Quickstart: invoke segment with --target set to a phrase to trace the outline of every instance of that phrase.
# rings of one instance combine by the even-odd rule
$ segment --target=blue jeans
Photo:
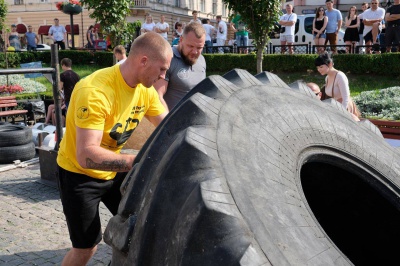
[[[212,53],[212,47],[211,49],[212,45],[212,42],[210,41],[205,41],[205,45],[207,48],[206,49],[206,53]]]
[[[236,44],[238,47],[241,46],[248,46],[248,34],[247,36],[241,35],[237,35],[236,38]]]

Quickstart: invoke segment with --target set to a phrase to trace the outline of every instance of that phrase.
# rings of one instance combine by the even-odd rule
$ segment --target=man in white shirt
[[[194,22],[196,22],[202,24],[202,22],[198,17],[198,11],[194,10],[192,13],[193,19],[191,19],[189,23]]]
[[[209,23],[209,19],[202,19],[202,24],[204,28],[206,35],[205,44],[206,48],[206,52],[208,53],[212,53],[212,43],[211,36],[215,35],[214,34],[215,28],[211,25]]]
[[[222,22],[222,17],[223,16],[219,15],[215,17],[218,24],[217,27],[218,28],[217,33],[217,46],[225,46],[225,44],[227,37],[227,25],[223,20]],[[221,47],[217,50],[219,50],[219,53],[224,53],[222,47]]]
[[[157,23],[155,27],[155,31],[161,35],[164,39],[168,40],[168,34],[167,36],[169,29],[169,25],[166,21],[165,23],[165,16],[163,15],[161,15],[160,20],[161,21]]]
[[[363,33],[365,42],[367,46],[374,45],[374,49],[379,51],[379,43],[377,39],[378,35],[381,31],[382,27],[382,22],[384,18],[385,14],[385,10],[379,7],[379,0],[371,0],[371,8],[363,12],[358,18],[363,19],[364,29]],[[372,52],[371,47],[368,47],[366,53],[371,54]]]
[[[48,36],[53,39],[55,45],[56,44],[57,44],[59,49],[65,50],[66,44],[65,46],[65,41],[67,36],[65,27],[64,26],[59,24],[59,20],[60,19],[56,18],[54,20],[55,25],[52,25],[49,30]]]
[[[281,17],[279,23],[281,26],[280,43],[281,41],[281,54],[284,54],[286,49],[286,45],[288,45],[289,54],[293,54],[293,48],[295,29],[295,25],[297,21],[297,16],[293,11],[293,7],[291,4],[287,4],[286,7],[286,11],[287,13],[282,16]]]

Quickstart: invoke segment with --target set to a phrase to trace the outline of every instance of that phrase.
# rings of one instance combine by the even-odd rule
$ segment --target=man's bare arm
[[[161,102],[167,111],[168,113],[169,111],[169,109],[164,99],[164,95],[166,94],[168,85],[168,81],[167,81],[163,79],[160,79],[153,85],[157,92],[159,96],[159,98]]]
[[[81,167],[89,169],[93,169],[105,171],[123,172],[127,172],[132,168],[133,162],[136,156],[129,154],[117,154],[111,151],[105,149],[100,146],[103,133],[101,130],[84,129],[76,126],[76,144],[77,160]]]

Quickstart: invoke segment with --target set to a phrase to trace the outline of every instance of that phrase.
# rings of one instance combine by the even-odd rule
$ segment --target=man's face
[[[326,6],[328,10],[332,10],[333,8],[333,3],[331,2],[326,2]]]
[[[165,79],[166,71],[169,69],[172,58],[172,49],[171,51],[167,56],[165,59],[157,59],[159,60],[148,58],[147,60],[146,67],[144,70],[144,78],[142,82],[141,83],[146,87],[150,87],[160,79]]]
[[[290,14],[292,13],[293,7],[291,5],[287,5],[286,8],[287,13]]]
[[[32,32],[32,27],[28,27],[28,31],[31,32]]]
[[[204,47],[205,42],[205,38],[204,34],[201,38],[197,38],[194,32],[190,32],[184,36],[181,37],[178,47],[178,49],[184,62],[188,65],[191,65],[195,64],[201,53]]]
[[[57,19],[55,19],[54,22],[57,27],[59,24],[59,20]]]
[[[164,22],[165,21],[165,17],[162,15],[160,18],[161,22]]]
[[[376,10],[378,8],[379,2],[375,0],[371,2],[371,10]]]
[[[367,8],[368,10],[368,4],[364,4],[366,5],[362,5],[362,7],[361,7],[364,12]]]
[[[193,13],[193,18],[196,19],[197,19],[197,15],[199,15],[197,13]]]

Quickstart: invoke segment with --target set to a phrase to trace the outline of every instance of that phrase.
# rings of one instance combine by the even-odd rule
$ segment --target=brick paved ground
[[[5,265],[9,266],[18,265],[60,265],[63,257],[71,246],[65,220],[58,192],[56,188],[45,185],[40,182],[40,175],[39,162],[25,168],[21,168],[0,172],[0,265]],[[108,265],[111,259],[111,248],[103,242],[101,242],[95,255],[88,265]],[[107,209],[102,204],[101,212],[103,231],[111,216]]]

